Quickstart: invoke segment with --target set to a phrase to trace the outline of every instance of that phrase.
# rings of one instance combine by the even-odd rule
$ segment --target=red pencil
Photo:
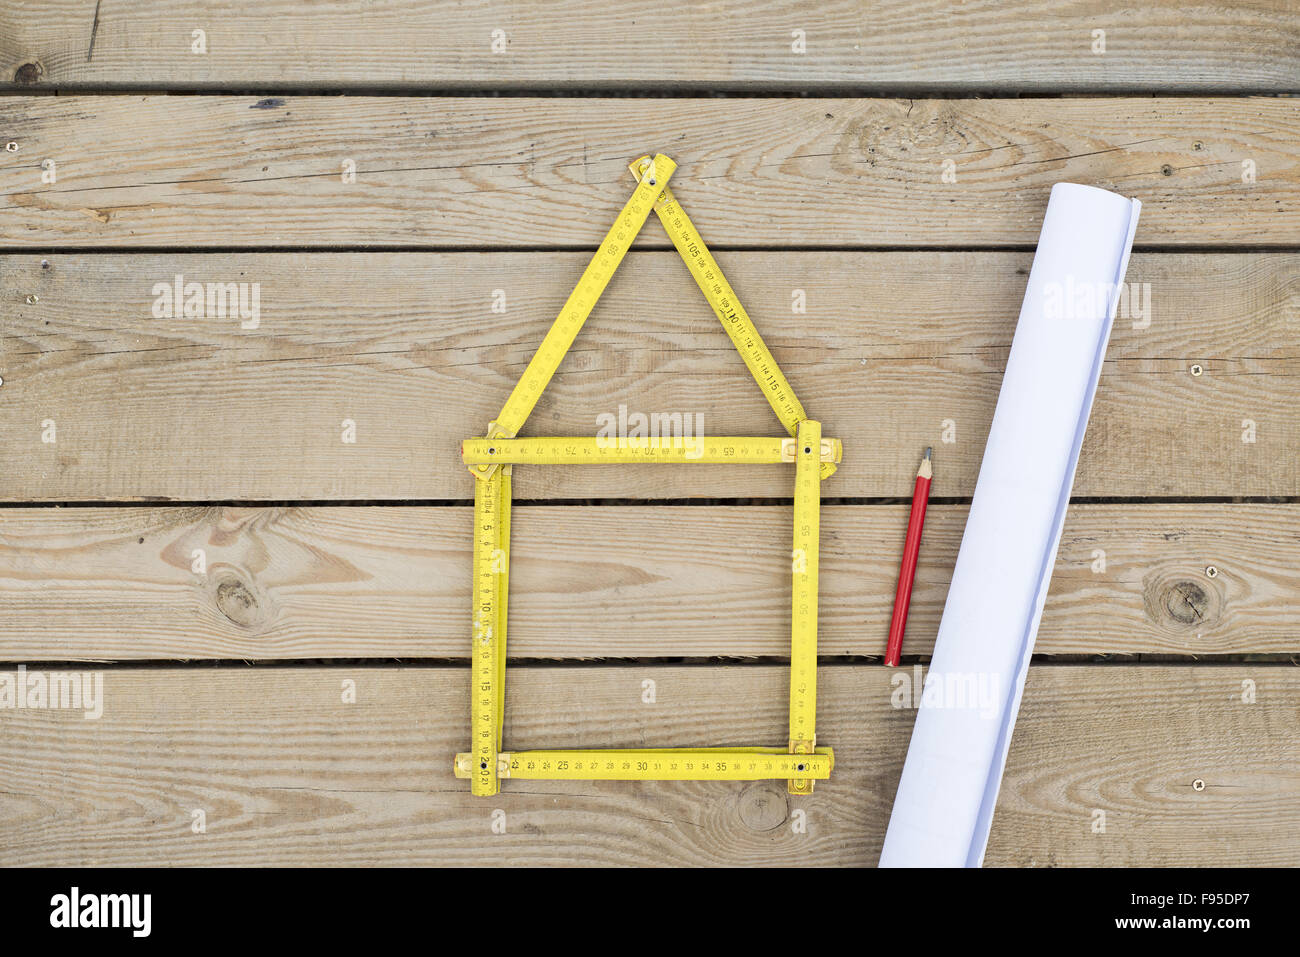
[[[914,492],[887,646],[885,660],[886,665],[897,666],[900,661],[902,643],[908,615],[911,594],[932,478],[931,449],[927,448],[917,475]]]

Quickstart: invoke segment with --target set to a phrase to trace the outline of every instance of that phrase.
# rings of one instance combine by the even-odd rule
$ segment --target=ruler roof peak
[[[791,437],[807,416],[789,383],[695,227],[668,187],[677,164],[666,155],[642,156],[629,165],[637,186],[598,248],[503,407],[486,431],[486,439],[515,439],[653,209],[770,406]],[[496,463],[472,463],[469,470],[479,478],[490,476],[497,467]],[[821,474],[823,480],[835,471],[834,461],[822,461]]]

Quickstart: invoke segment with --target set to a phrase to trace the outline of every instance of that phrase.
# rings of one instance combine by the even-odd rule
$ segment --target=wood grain
[[[819,739],[836,749],[836,770],[810,797],[792,799],[771,783],[507,782],[499,796],[479,801],[451,773],[451,757],[468,739],[466,670],[436,668],[110,670],[104,674],[104,716],[92,722],[76,711],[1,711],[0,842],[6,859],[32,865],[393,865],[871,865],[876,863],[914,717],[904,697],[911,669],[824,667],[819,676]],[[1038,666],[1031,668],[991,835],[987,865],[1295,865],[1300,862],[1300,738],[1295,734],[1300,672],[1286,665],[1218,667]],[[518,668],[510,673],[505,738],[510,747],[694,746],[777,742],[785,736],[786,670],[776,667],[638,667]],[[795,834],[788,817],[795,808],[806,811],[807,833]],[[641,704],[641,682],[656,681],[657,704]],[[344,679],[356,681],[357,703],[341,704]],[[1106,833],[1092,833],[1095,810],[1106,811]],[[505,811],[505,834],[492,833],[493,812]],[[1255,703],[1241,702],[1245,681],[1255,683]],[[192,832],[197,810],[205,812],[206,833]]]
[[[595,247],[631,191],[627,163],[647,151],[667,151],[680,165],[672,187],[713,244],[750,247],[1032,246],[1037,240],[1048,191],[1058,181],[1085,182],[1140,199],[1144,205],[1137,243],[1166,245],[1278,246],[1300,241],[1300,101],[1283,98],[1083,98],[1014,100],[713,99],[31,96],[0,98],[0,128],[18,146],[0,168],[0,243],[32,247],[466,247]],[[662,230],[653,222],[640,243],[667,248]],[[41,181],[45,160],[57,163],[57,182]],[[356,182],[344,182],[344,162],[355,163]],[[1254,163],[1255,181],[1242,182],[1245,161]],[[948,159],[957,181],[943,182]]]
[[[289,508],[105,508],[0,509],[0,660],[171,659],[464,658],[469,644],[470,509],[370,506]],[[789,507],[532,507],[513,512],[509,652],[515,659],[789,656]],[[1300,505],[1097,505],[1079,504],[1069,514],[1036,649],[1039,654],[1163,654],[1300,653]],[[823,656],[881,656],[888,627],[908,509],[892,506],[830,506],[823,510],[819,650]],[[908,655],[930,654],[966,518],[966,507],[935,505],[928,516],[905,646]],[[203,551],[204,572],[194,573],[195,550]]]
[[[813,89],[919,85],[956,90],[1072,91],[1077,89],[1295,91],[1295,53],[1300,37],[1293,8],[1284,0],[1251,0],[1229,6],[1152,0],[1121,10],[1096,2],[953,5],[936,0],[863,2],[836,0],[773,3],[760,0],[657,4],[652,10],[625,8],[584,0],[552,0],[545,4],[401,0],[358,8],[354,3],[235,0],[215,8],[198,0],[165,0],[143,6],[76,0],[45,0],[38,10],[8,11],[0,39],[0,76],[17,88],[240,88],[281,85],[310,88],[392,88],[424,91],[433,86],[503,89],[595,87],[643,92],[673,89]],[[206,30],[207,53],[192,53],[192,30]],[[1093,29],[1106,30],[1105,53],[1094,52]],[[793,29],[805,31],[806,53],[794,53]],[[503,31],[495,53],[493,32]]]
[[[470,499],[472,484],[458,454],[461,439],[484,434],[586,263],[585,253],[143,254],[27,254],[0,256],[0,436],[6,469],[0,497],[9,501]],[[936,447],[935,496],[972,494],[1032,256],[1013,252],[730,252],[718,256],[808,411],[844,442],[844,465],[823,487],[824,496],[907,496],[922,448]],[[1300,495],[1300,427],[1294,413],[1300,367],[1300,256],[1293,254],[1135,254],[1128,275],[1142,307],[1117,319],[1074,486],[1077,496]],[[629,412],[697,414],[710,434],[781,434],[780,426],[675,252],[637,252],[618,274],[526,425],[527,434],[594,435],[601,415]],[[519,499],[790,497],[792,477],[784,467],[649,467],[519,468],[514,488]],[[152,318],[155,283],[171,285],[178,274],[191,281],[258,283],[259,328],[245,331],[237,318]],[[356,444],[343,444],[343,420],[356,422]],[[806,313],[792,312],[798,292],[806,298]],[[47,420],[55,423],[55,443],[45,442]]]

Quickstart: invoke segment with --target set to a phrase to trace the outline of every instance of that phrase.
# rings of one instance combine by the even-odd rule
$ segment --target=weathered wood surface
[[[712,244],[746,246],[947,246],[1034,245],[1050,185],[1067,180],[1109,188],[1144,202],[1138,244],[1271,246],[1300,243],[1300,101],[1286,98],[1147,98],[998,100],[433,98],[156,96],[0,97],[0,132],[17,146],[0,168],[0,243],[33,247],[242,247],[246,246],[547,247],[597,244],[631,191],[627,162],[647,151],[668,151],[681,165],[672,186]],[[668,247],[661,228],[652,222],[641,244]],[[45,161],[56,162],[56,183],[42,182]],[[356,182],[344,182],[348,162],[355,164]],[[956,182],[943,181],[948,160]]]
[[[1284,656],[1300,652],[1300,428],[1295,419],[1300,333],[1300,100],[1268,97],[1105,97],[1105,93],[1296,93],[1300,22],[1290,0],[1248,0],[1231,8],[1153,0],[1119,13],[1099,4],[771,3],[742,0],[631,10],[573,0],[548,4],[344,3],[49,0],[0,10],[1,91],[0,224],[0,502],[181,502],[0,510],[0,661],[372,659],[326,667],[106,667],[104,713],[0,708],[0,847],[7,862],[38,864],[874,864],[915,716],[890,698],[920,670],[838,662],[820,668],[819,739],[837,750],[835,778],[795,801],[777,784],[514,782],[486,801],[451,776],[451,756],[468,742],[466,647],[471,482],[456,447],[492,419],[629,190],[628,160],[661,149],[682,164],[673,186],[711,243],[807,408],[846,444],[845,464],[822,492],[832,499],[904,498],[923,446],[936,446],[936,496],[971,495],[1048,191],[1059,180],[1101,185],[1144,202],[1130,279],[1150,313],[1118,319],[1073,492],[1082,497],[1285,497],[1288,503],[1079,502],[1070,510],[1036,649],[1041,655]],[[535,501],[721,499],[734,505],[524,504],[514,510],[507,746],[780,744],[786,737],[787,669],[775,664],[677,666],[664,659],[787,656],[789,508],[749,500],[790,497],[786,468],[518,469],[515,496]],[[1300,865],[1300,671],[1279,661],[1033,666],[989,843],[989,865]],[[779,434],[768,409],[653,218],[528,424],[529,434],[593,434],[601,412],[700,413],[710,434]],[[882,654],[907,505],[863,503],[824,508],[820,653],[849,658]],[[906,652],[930,654],[967,508],[936,503],[927,524]],[[187,280],[258,283],[259,317],[154,318],[155,285]],[[1092,98],[910,99],[909,95],[1088,93]],[[647,98],[530,97],[554,91],[634,92]],[[660,96],[719,90],[759,95],[725,99]],[[454,659],[448,666],[401,667],[399,658]],[[557,668],[548,659],[625,659]]]
[[[789,798],[778,783],[506,782],[500,795],[478,800],[451,774],[452,756],[469,739],[465,669],[397,668],[126,670],[104,674],[102,718],[86,721],[79,711],[1,711],[0,848],[8,862],[39,865],[368,864],[868,865],[876,862],[915,715],[897,706],[913,669],[826,666],[819,676],[819,739],[836,749],[836,770],[809,798]],[[1295,842],[1284,838],[1300,827],[1299,671],[1283,664],[1221,667],[1038,666],[1031,668],[989,843],[987,865],[1300,865]],[[510,672],[505,737],[509,748],[699,745],[779,743],[786,735],[786,670],[778,667],[647,667],[525,668]],[[642,680],[655,680],[657,704],[642,704]],[[805,810],[807,833],[795,833],[790,814]],[[356,704],[342,704],[343,684],[356,681]],[[493,811],[505,811],[505,834],[493,833]],[[1093,833],[1097,810],[1105,811],[1105,833]],[[194,833],[195,811],[203,811],[206,833]],[[1246,681],[1254,684],[1255,702],[1242,701]]]
[[[0,518],[0,660],[163,659],[465,658],[468,646],[471,529],[468,507],[369,507],[4,509]],[[789,656],[789,507],[534,507],[513,512],[509,651],[514,658],[641,658],[725,656]],[[1080,505],[1070,510],[1036,649],[1039,654],[1300,653],[1300,505]],[[884,650],[907,514],[906,506],[833,506],[823,509],[819,649],[822,655],[880,656]],[[905,651],[930,655],[964,523],[966,507],[935,505],[928,515]],[[195,573],[196,550],[202,552],[203,572]]]
[[[469,499],[473,482],[459,458],[459,441],[485,432],[586,263],[586,253],[23,254],[0,257],[0,437],[6,462],[0,497],[7,501],[382,499]],[[936,447],[935,496],[971,495],[1033,255],[1014,252],[730,252],[718,256],[808,411],[845,444],[844,466],[822,487],[824,496],[905,496],[924,445]],[[1300,495],[1300,426],[1294,413],[1300,366],[1300,257],[1294,253],[1135,254],[1127,277],[1137,295],[1117,320],[1073,491],[1080,496]],[[780,434],[780,425],[674,251],[630,255],[527,423],[527,434],[594,435],[602,413],[696,413],[709,434]],[[519,499],[791,496],[789,468],[693,466],[518,468],[514,488]],[[238,317],[152,318],[158,282],[170,287],[179,273],[188,281],[258,283],[258,327],[244,330]],[[343,443],[343,420],[356,423],[356,444]]]
[[[47,0],[6,10],[0,25],[0,77],[14,88],[243,88],[282,85],[311,88],[391,88],[424,91],[435,85],[493,89],[594,87],[652,93],[672,89],[812,89],[915,86],[959,90],[1069,91],[1077,89],[1295,91],[1295,57],[1300,38],[1293,7],[1285,0],[1251,0],[1229,6],[1154,0],[1121,9],[1098,2],[959,5],[931,0],[759,2],[661,3],[652,8],[624,8],[589,0],[554,0],[545,4],[436,2],[405,0],[363,6],[339,0],[304,5],[287,0],[238,0],[215,7],[197,0],[126,4],[76,0]],[[205,53],[194,53],[195,29],[204,29]],[[1104,53],[1097,48],[1097,29],[1105,30]]]

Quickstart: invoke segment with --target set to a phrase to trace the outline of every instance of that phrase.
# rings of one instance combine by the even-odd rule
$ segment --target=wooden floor
[[[0,707],[0,849],[4,862],[47,864],[407,864],[868,865],[876,863],[915,713],[904,703],[933,645],[1050,186],[1064,180],[1109,188],[1144,203],[1128,280],[1143,291],[1115,324],[993,826],[988,865],[1300,865],[1300,98],[1300,12],[1290,0],[1214,5],[1152,0],[1120,12],[1105,3],[670,3],[640,10],[595,3],[344,3],[48,0],[0,10],[0,672],[102,671],[104,712]],[[812,416],[844,442],[844,464],[824,486],[818,739],[836,750],[835,775],[805,799],[775,784],[526,782],[480,799],[450,773],[453,753],[468,746],[471,480],[457,449],[495,415],[630,189],[629,160],[661,150],[680,164],[672,182]],[[788,666],[790,470],[696,466],[515,470],[507,747],[783,744]],[[527,425],[531,434],[594,434],[600,412],[702,413],[707,433],[779,435],[781,428],[653,216]],[[925,446],[934,445],[936,476],[902,671],[881,665],[912,479]],[[159,316],[157,288],[189,281],[258,284],[256,318]]]

